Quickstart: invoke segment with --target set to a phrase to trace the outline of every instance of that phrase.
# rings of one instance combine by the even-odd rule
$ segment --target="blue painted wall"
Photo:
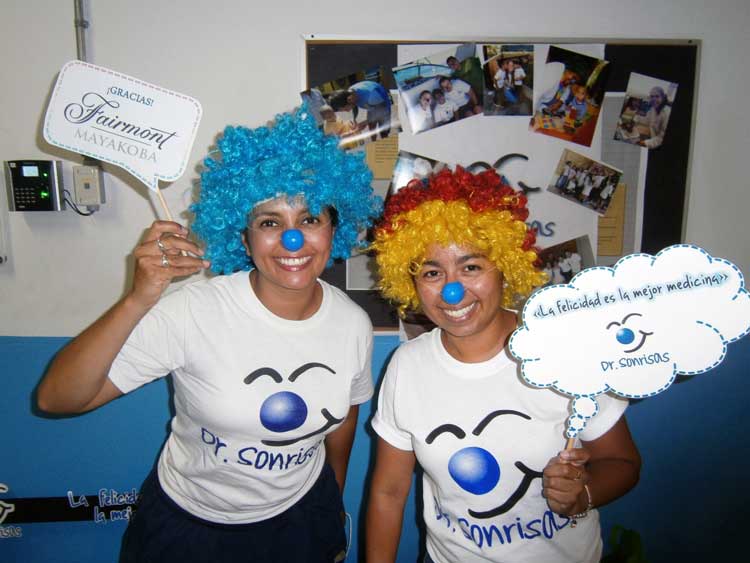
[[[641,533],[648,561],[745,561],[744,520],[747,498],[744,479],[750,456],[747,434],[750,418],[746,405],[750,396],[744,380],[750,360],[750,338],[731,345],[726,361],[714,371],[674,385],[667,393],[632,405],[627,417],[644,460],[641,482],[631,494],[602,510],[605,537],[612,525],[619,524]],[[65,497],[69,490],[74,496],[95,495],[103,488],[124,492],[139,487],[155,461],[166,435],[170,409],[168,387],[165,381],[155,383],[83,417],[51,418],[38,415],[32,403],[32,393],[51,357],[68,339],[0,337],[0,481],[10,488],[0,499],[38,497]],[[96,563],[116,561],[125,522],[88,522],[3,524],[2,528],[20,528],[21,537],[0,538],[0,562],[33,562]],[[358,561],[362,523],[359,513],[372,452],[371,432],[363,423],[370,418],[370,406],[363,406],[345,493],[345,503],[354,523],[349,561]],[[399,561],[415,562],[420,547],[413,498],[408,504]],[[384,363],[397,344],[396,336],[377,336],[372,366],[376,377],[382,377]]]

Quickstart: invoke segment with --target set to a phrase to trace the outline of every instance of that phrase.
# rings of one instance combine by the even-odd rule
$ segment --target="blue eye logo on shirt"
[[[262,404],[259,412],[261,424],[268,430],[275,433],[287,432],[301,427],[306,421],[308,416],[308,408],[304,399],[299,395],[290,391],[279,391],[266,398]],[[345,418],[336,418],[324,407],[320,412],[326,422],[316,430],[296,438],[280,440],[260,440],[263,444],[271,446],[287,446],[326,431],[333,426],[342,422]],[[252,372],[243,380],[248,386],[262,376],[269,376],[277,383],[281,383],[284,379],[274,368],[262,367]],[[288,381],[293,382],[302,374],[314,368],[322,368],[333,374],[337,373],[332,369],[323,363],[310,362],[303,365],[293,371],[288,378]]]
[[[638,313],[632,313],[625,316],[620,322],[614,321],[609,323],[606,328],[608,330],[614,326],[620,327],[618,331],[614,334],[616,339],[622,345],[627,346],[633,343],[637,337],[635,332],[630,328],[623,325],[632,317],[642,317],[642,315]],[[646,332],[638,330],[640,337],[638,344],[631,348],[623,351],[626,353],[631,353],[640,349],[644,344],[647,337],[653,335],[653,332]]]
[[[494,455],[484,448],[473,446],[469,446],[459,450],[452,455],[448,463],[448,471],[453,480],[461,489],[478,496],[485,495],[494,489],[500,481],[501,475],[500,465]],[[475,518],[492,518],[509,511],[523,498],[534,479],[542,477],[542,472],[531,469],[519,460],[512,464],[523,474],[523,478],[514,492],[501,505],[486,511],[475,511],[469,508],[468,513]],[[466,433],[459,426],[449,423],[438,426],[429,433],[425,440],[426,445],[432,444],[439,435],[446,433],[452,434],[462,441],[466,437]],[[508,415],[517,416],[526,420],[531,420],[530,416],[515,410],[496,410],[485,416],[472,432],[473,436],[479,436],[489,423],[499,416]]]

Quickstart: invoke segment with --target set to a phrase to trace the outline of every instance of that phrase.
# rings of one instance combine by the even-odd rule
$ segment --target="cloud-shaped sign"
[[[173,181],[179,178],[185,170],[202,112],[201,106],[197,100],[104,68],[80,61],[70,61],[61,69],[45,116],[44,137],[50,144],[120,166],[138,178],[153,190],[158,190],[158,180]]]
[[[741,271],[729,261],[711,256],[700,248],[690,245],[674,245],[655,255],[637,254],[624,257],[613,267],[593,267],[580,272],[566,285],[555,285],[537,291],[525,304],[522,315],[523,323],[510,338],[510,352],[522,362],[522,375],[527,382],[537,387],[551,387],[574,398],[567,434],[573,438],[597,412],[596,395],[609,391],[626,398],[648,397],[666,390],[679,374],[699,374],[714,368],[724,359],[728,344],[750,332],[750,300]]]

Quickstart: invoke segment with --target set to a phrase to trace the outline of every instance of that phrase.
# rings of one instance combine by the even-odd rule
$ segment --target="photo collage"
[[[619,185],[624,190],[621,169],[583,154],[594,142],[611,67],[607,60],[556,45],[542,49],[532,44],[483,44],[465,43],[428,54],[391,68],[379,67],[365,69],[310,88],[300,95],[325,133],[336,136],[344,149],[360,150],[367,144],[386,139],[403,139],[403,135],[429,135],[430,131],[470,119],[495,119],[500,129],[503,119],[522,118],[528,121],[528,133],[542,135],[562,141],[556,167],[548,172],[547,192],[602,218],[607,214]],[[657,149],[665,141],[671,106],[677,93],[678,84],[632,72],[613,139],[648,149]],[[596,264],[595,253],[587,240],[572,239],[543,250],[540,260],[552,283],[567,283],[579,270]],[[390,185],[384,193],[386,197],[414,181],[426,182],[430,177],[449,165],[436,159],[397,149]],[[347,266],[358,271],[347,272],[349,289],[369,290],[374,287],[373,265],[362,256]],[[572,150],[577,144],[583,151]]]

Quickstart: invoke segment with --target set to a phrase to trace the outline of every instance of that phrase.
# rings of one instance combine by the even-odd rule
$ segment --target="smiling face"
[[[317,279],[323,271],[329,258],[334,230],[329,212],[325,211],[320,216],[312,216],[302,200],[296,199],[290,201],[283,197],[263,203],[254,208],[249,217],[248,227],[243,236],[243,243],[248,254],[252,258],[258,273],[258,283],[268,286],[288,290],[304,290],[316,287]],[[303,234],[304,240],[302,247],[294,251],[285,249],[281,240],[283,232],[292,229],[297,229]]]
[[[321,408],[319,418],[315,412],[308,413],[308,404],[299,394],[285,389],[271,394],[263,401],[259,413],[260,421],[264,428],[273,433],[272,437],[261,440],[263,444],[271,446],[288,446],[322,433],[326,432],[334,426],[341,423],[344,419],[333,416],[327,408]],[[269,378],[277,384],[283,384],[286,379],[293,385],[302,375],[307,378],[325,376],[337,374],[332,368],[322,363],[312,362],[298,367],[286,378],[272,367],[263,367],[255,370],[244,379],[245,385],[251,385],[257,381]],[[314,429],[303,434],[291,435],[285,434],[299,429],[307,422],[309,418],[313,418]]]
[[[497,455],[479,445],[483,431],[497,425],[501,428],[507,427],[507,420],[526,421],[532,420],[528,414],[516,410],[502,409],[487,413],[471,431],[453,423],[445,423],[433,429],[425,438],[425,445],[439,444],[443,440],[452,440],[447,445],[453,444],[453,452],[448,461],[447,471],[455,484],[465,491],[475,496],[478,505],[482,504],[482,496],[489,495],[482,510],[469,506],[467,511],[470,516],[481,519],[493,518],[509,511],[524,497],[534,479],[542,478],[542,472],[530,467],[521,460],[498,459]],[[503,489],[511,492],[502,496],[497,495],[498,486],[504,483],[517,483],[512,490],[506,485]]]
[[[648,337],[655,333],[641,330],[643,322],[641,313],[630,313],[619,321],[612,321],[606,326],[607,331],[613,332],[616,340],[623,348],[623,352],[628,353],[632,353],[641,349],[644,345]]]
[[[501,321],[503,287],[503,275],[486,257],[470,247],[453,245],[443,246],[433,244],[428,247],[421,270],[415,274],[415,286],[424,313],[451,338],[481,337],[485,331],[494,327]],[[458,303],[452,304],[446,303],[441,294],[443,288],[447,283],[459,281],[464,289],[464,295]]]

